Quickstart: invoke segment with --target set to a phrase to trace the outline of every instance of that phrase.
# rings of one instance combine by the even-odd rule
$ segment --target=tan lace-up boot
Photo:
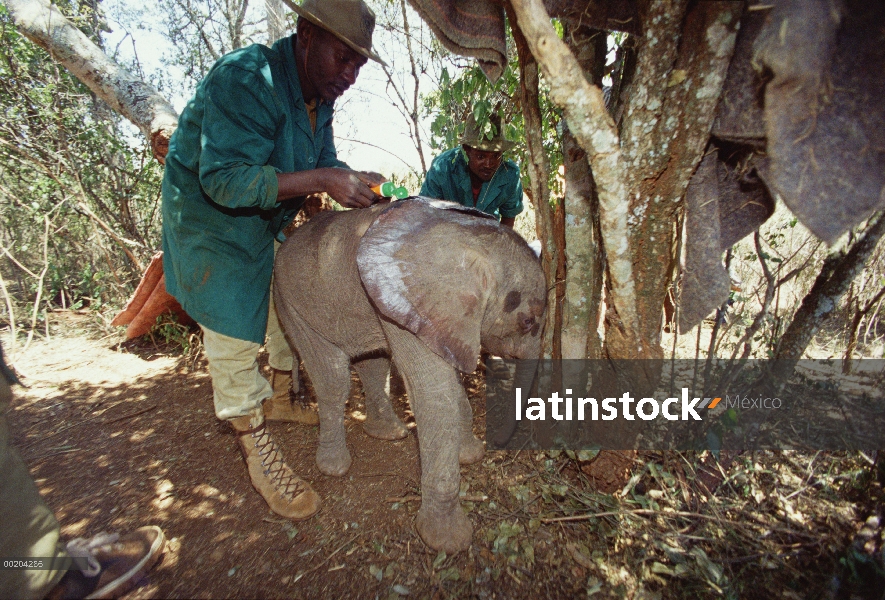
[[[252,484],[274,512],[281,516],[291,519],[305,519],[316,513],[320,505],[320,498],[305,481],[297,477],[285,461],[269,431],[263,416],[251,417],[245,416],[234,418],[229,421],[237,436],[240,448],[247,465]]]
[[[302,405],[298,400],[293,401],[291,392],[293,385],[293,380],[290,372],[276,369],[272,369],[271,384],[273,391],[273,396],[264,402],[264,408],[265,418],[269,421],[297,422],[309,425],[318,424],[319,420],[317,412],[314,408]]]

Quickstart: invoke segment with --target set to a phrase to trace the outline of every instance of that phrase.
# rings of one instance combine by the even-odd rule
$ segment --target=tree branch
[[[84,34],[78,29],[54,6],[45,0],[6,0],[6,4],[19,30],[35,43],[49,51],[52,55],[112,108],[137,126],[150,141],[155,157],[162,162],[168,147],[168,139],[177,126],[178,114],[167,100],[153,88],[110,59]]]

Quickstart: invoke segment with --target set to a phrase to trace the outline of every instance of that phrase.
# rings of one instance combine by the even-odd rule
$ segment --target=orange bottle
[[[392,181],[387,181],[371,188],[377,195],[385,197],[395,197],[398,199],[406,198],[409,194],[408,190],[404,187],[397,187]]]

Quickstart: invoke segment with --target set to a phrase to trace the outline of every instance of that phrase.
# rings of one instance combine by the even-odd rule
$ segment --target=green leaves
[[[107,303],[121,305],[131,292],[141,272],[125,252],[144,262],[160,244],[159,195],[162,167],[152,159],[146,141],[139,136],[134,143],[116,115],[69,72],[55,62],[46,51],[23,37],[15,28],[5,7],[0,5],[0,215],[0,231],[27,277],[22,281],[14,301],[27,306],[19,314],[42,314],[49,305],[67,308],[98,307]],[[103,19],[87,5],[76,6],[63,2],[59,7],[93,38]],[[39,296],[40,306],[32,307]]]
[[[453,75],[446,67],[442,71],[439,88],[423,97],[425,114],[432,116],[430,146],[436,150],[445,150],[459,145],[467,117],[472,113],[483,134],[490,140],[497,130],[488,120],[490,115],[497,110],[501,116],[506,138],[517,143],[507,156],[520,164],[526,164],[525,126],[520,104],[519,66],[514,54],[499,80],[492,85],[476,64]],[[547,96],[546,88],[541,89],[541,98],[543,147],[547,154],[550,167],[550,185],[555,188],[558,168],[562,163],[560,139],[556,129],[561,120],[561,113]],[[528,171],[523,169],[524,185],[528,185]],[[508,44],[513,47],[512,39]]]

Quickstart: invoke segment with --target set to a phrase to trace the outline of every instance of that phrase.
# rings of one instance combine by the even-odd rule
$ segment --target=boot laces
[[[264,474],[270,477],[272,483],[283,496],[291,500],[298,496],[305,491],[301,481],[292,472],[287,466],[282,455],[277,448],[274,440],[263,424],[261,429],[250,435],[255,441],[255,446],[261,459],[261,464],[264,469]]]

